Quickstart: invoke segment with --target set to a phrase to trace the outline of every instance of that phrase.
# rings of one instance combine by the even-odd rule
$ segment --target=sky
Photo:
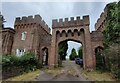
[[[90,31],[96,30],[94,26],[97,20],[100,16],[100,15],[103,11],[107,3],[115,1],[116,0],[98,0],[102,2],[95,2],[95,0],[80,0],[82,1],[77,0],[73,1],[74,0],[55,0],[47,2],[49,1],[47,0],[34,0],[34,2],[30,0],[20,0],[19,2],[16,0],[10,0],[12,1],[6,0],[2,0],[2,2],[0,4],[0,10],[4,16],[5,20],[6,20],[5,27],[10,27],[14,28],[14,21],[16,17],[20,17],[25,16],[34,15],[38,14],[41,15],[41,16],[49,26],[51,28],[52,23],[52,19],[56,19],[69,17],[73,17],[80,16],[89,15],[90,19]],[[73,42],[70,41],[68,42],[69,48],[67,52],[68,56],[70,53],[72,48],[75,48],[77,51],[81,44]]]

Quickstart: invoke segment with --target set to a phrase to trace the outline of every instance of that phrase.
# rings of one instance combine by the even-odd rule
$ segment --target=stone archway
[[[101,68],[105,67],[105,57],[103,53],[103,47],[101,46],[97,46],[94,51],[95,52],[95,56],[96,60],[95,58],[96,62],[96,69],[103,69]]]
[[[94,51],[96,52],[94,53],[98,52],[102,52],[103,51],[103,47],[101,46],[97,46]]]
[[[81,41],[78,40],[70,39],[70,38],[65,40],[62,40],[58,42],[58,44],[57,44],[57,56],[58,56],[58,58],[57,61],[60,61],[61,63],[62,59],[60,59],[60,56],[58,52],[59,52],[59,46],[61,43],[66,42],[68,43],[70,41],[79,44],[79,46],[82,46],[82,49],[83,49],[82,51],[84,53],[84,49],[85,49]],[[83,64],[85,64],[85,57],[83,53],[83,56],[82,59],[83,59]],[[69,47],[69,44],[68,44],[68,47]],[[67,52],[66,52],[67,55]],[[68,50],[68,49],[67,50]],[[59,60],[58,59],[59,59]],[[64,60],[63,60],[64,61]]]
[[[89,28],[89,16],[83,16],[83,19],[80,19],[80,17],[77,17],[75,21],[73,16],[72,18],[71,16],[71,20],[69,22],[67,17],[66,19],[65,17],[65,21],[63,23],[63,19],[59,19],[59,23],[57,20],[53,20],[52,23],[52,34],[51,49],[49,60],[49,65],[52,66],[58,65],[58,44],[63,41],[67,40],[71,40],[80,42],[82,43],[84,52],[83,52],[84,68],[85,69],[91,69],[95,68],[94,63],[95,62],[94,59],[95,59],[92,53],[91,38]]]

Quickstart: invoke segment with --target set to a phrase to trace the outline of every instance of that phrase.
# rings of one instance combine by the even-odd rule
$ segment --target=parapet
[[[107,16],[107,5],[104,9],[104,12],[101,13],[100,18],[98,18],[97,22],[95,24],[95,30],[99,30],[98,29],[103,27],[104,25],[105,20]],[[102,29],[101,28],[101,30],[102,30]]]
[[[23,25],[21,26],[32,25],[39,25],[43,27],[47,32],[50,32],[48,25],[47,25],[40,15],[35,15],[34,17],[32,16],[25,17],[27,16],[19,17],[18,16],[15,20],[14,26],[20,26]]]
[[[6,27],[2,29],[2,32],[8,32],[15,33],[15,30],[12,28],[10,27]]]
[[[26,24],[35,23],[39,23],[43,20],[42,19],[40,15],[35,15],[34,17],[32,16],[25,17],[27,16],[19,17],[18,16],[15,20],[15,24],[14,25]]]
[[[56,28],[65,27],[69,27],[80,26],[89,25],[90,24],[89,19],[89,15],[85,16],[83,16],[83,19],[80,19],[80,16],[76,17],[76,21],[74,18],[75,17],[70,17],[70,21],[68,20],[69,18],[65,18],[63,22],[63,19],[59,19],[59,22],[58,19],[53,19],[52,22],[52,28]]]

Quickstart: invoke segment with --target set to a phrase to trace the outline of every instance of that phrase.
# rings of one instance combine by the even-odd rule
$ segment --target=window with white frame
[[[22,32],[22,35],[21,40],[25,40],[26,38],[27,32]]]
[[[25,49],[16,49],[16,54],[17,56],[21,56],[24,55],[25,51]]]

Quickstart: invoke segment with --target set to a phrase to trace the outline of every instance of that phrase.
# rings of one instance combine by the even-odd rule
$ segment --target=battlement
[[[95,27],[96,31],[99,27],[101,27],[103,23],[105,20],[105,13],[103,11],[100,16],[100,18],[98,18],[96,25],[95,23]]]
[[[76,17],[76,21],[74,17],[70,17],[70,21],[68,20],[69,18],[65,18],[63,22],[63,19],[59,19],[59,22],[58,19],[53,19],[52,22],[52,28],[56,28],[65,27],[71,27],[78,26],[89,25],[90,24],[89,19],[89,15],[85,16],[83,16],[83,19],[80,19],[80,16]]]
[[[45,22],[40,15],[35,15],[34,17],[32,16],[25,17],[27,16],[19,17],[18,16],[15,20],[14,26],[16,27],[17,26],[28,26],[29,25],[30,26],[35,25],[39,25],[43,27],[46,31],[50,33],[50,29],[46,23]]]
[[[100,18],[98,18],[97,22],[95,24],[95,30],[98,30],[103,31],[104,25],[105,20],[107,16],[107,5],[104,9],[104,12],[101,13]]]

